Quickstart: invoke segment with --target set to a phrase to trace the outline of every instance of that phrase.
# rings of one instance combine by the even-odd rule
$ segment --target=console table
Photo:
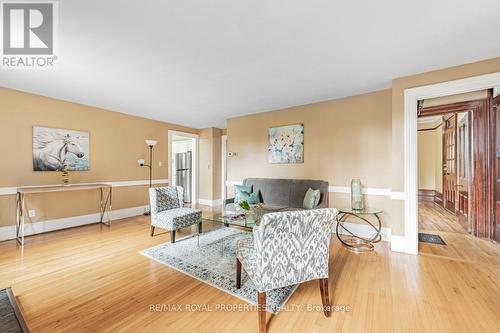
[[[98,190],[100,194],[100,223],[111,226],[111,221],[109,215],[106,223],[104,219],[106,212],[112,211],[112,186],[108,184],[76,184],[74,185],[34,186],[30,187],[21,187],[17,188],[16,201],[16,238],[20,245],[24,247],[25,227],[25,201],[26,195],[33,194],[74,191],[91,190]],[[106,197],[104,192],[107,188],[108,191]]]

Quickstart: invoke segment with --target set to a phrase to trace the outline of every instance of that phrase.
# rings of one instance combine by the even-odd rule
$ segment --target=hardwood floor
[[[0,288],[11,286],[18,297],[31,332],[194,332],[256,332],[258,328],[257,314],[253,311],[230,311],[229,306],[248,304],[239,299],[138,254],[140,250],[169,241],[169,233],[162,233],[150,238],[148,217],[137,217],[114,222],[111,229],[97,225],[92,225],[34,236],[27,238],[25,249],[21,252],[14,241],[0,242]],[[414,256],[391,252],[388,243],[379,243],[373,253],[355,254],[343,249],[333,236],[330,264],[330,296],[333,304],[346,307],[348,311],[333,311],[330,318],[325,317],[321,308],[309,312],[306,306],[322,304],[317,280],[302,284],[287,303],[289,307],[304,307],[299,311],[283,311],[272,317],[268,315],[269,332],[455,332],[462,331],[491,332],[500,331],[500,266],[497,262],[463,259],[457,260],[428,255]],[[163,311],[152,311],[156,305],[163,306]],[[193,306],[198,306],[210,311],[197,311]],[[186,236],[188,232],[179,232],[178,238]],[[189,305],[192,311],[185,311]]]
[[[460,223],[458,217],[457,217],[445,209],[441,206],[433,202],[419,202],[419,228],[423,230],[430,230],[446,232],[452,232],[456,233],[467,234],[467,230]]]
[[[446,242],[445,246],[419,242],[419,253],[424,254],[439,256],[461,260],[472,261],[500,266],[500,245],[492,241],[472,236],[459,224],[458,218],[437,204],[430,202],[419,203],[419,231],[426,233],[437,234]]]

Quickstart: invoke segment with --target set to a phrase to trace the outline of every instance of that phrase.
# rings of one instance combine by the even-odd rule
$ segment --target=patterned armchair
[[[330,317],[330,309],[328,287],[329,246],[334,223],[338,211],[332,208],[299,211],[281,212],[265,214],[262,219],[261,224],[253,228],[253,237],[241,240],[236,244],[237,270],[236,286],[239,290],[241,283],[241,266],[258,289],[259,328],[261,332],[267,332],[266,319],[266,292],[271,290],[312,280],[319,279],[320,288],[325,316]]]
[[[202,233],[202,212],[198,209],[183,207],[183,188],[179,186],[176,187],[171,186],[167,187],[162,187],[150,188],[149,191],[151,211],[151,238],[154,234],[155,227],[165,229],[171,232],[171,242],[175,243],[176,230],[193,225],[198,224],[198,232]]]

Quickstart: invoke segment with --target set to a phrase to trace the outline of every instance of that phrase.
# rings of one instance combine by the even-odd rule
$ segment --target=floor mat
[[[438,235],[432,234],[423,233],[419,233],[419,242],[429,243],[433,244],[442,245],[446,245],[446,244],[442,238]]]

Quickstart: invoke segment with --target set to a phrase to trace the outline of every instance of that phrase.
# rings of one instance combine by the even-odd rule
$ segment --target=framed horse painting
[[[69,171],[89,171],[89,158],[90,146],[89,133],[84,131],[34,126],[33,129],[33,171],[61,171],[65,169]]]

